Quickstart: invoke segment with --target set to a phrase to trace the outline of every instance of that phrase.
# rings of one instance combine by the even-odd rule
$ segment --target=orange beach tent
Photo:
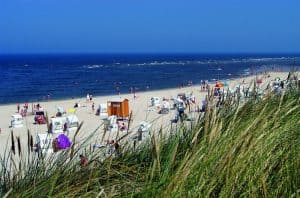
[[[119,118],[125,119],[129,117],[129,101],[128,99],[117,98],[110,100],[107,104],[107,108],[108,116],[110,116],[114,115],[118,117]]]

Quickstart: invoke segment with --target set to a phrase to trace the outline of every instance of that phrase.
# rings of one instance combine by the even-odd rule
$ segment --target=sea
[[[154,90],[200,84],[201,80],[213,81],[218,80],[226,80],[238,77],[251,75],[267,71],[292,71],[299,70],[300,66],[300,54],[23,54],[13,55],[0,55],[0,104],[32,102],[61,99],[84,97],[88,94],[95,96],[129,93],[133,90],[137,92]]]

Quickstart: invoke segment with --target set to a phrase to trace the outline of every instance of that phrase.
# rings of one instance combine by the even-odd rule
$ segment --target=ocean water
[[[94,95],[109,95],[119,93],[129,93],[131,88],[141,91],[178,87],[183,84],[186,85],[191,81],[195,84],[199,84],[201,80],[229,79],[253,74],[267,70],[286,71],[295,70],[299,70],[300,60],[300,55],[285,54],[283,55],[275,54],[255,55],[209,55],[187,54],[163,54],[158,55],[152,54],[109,54],[105,55],[93,54],[84,54],[52,55],[0,55],[0,104],[12,103],[35,102],[51,99],[57,99],[79,97],[85,97],[87,93]]]

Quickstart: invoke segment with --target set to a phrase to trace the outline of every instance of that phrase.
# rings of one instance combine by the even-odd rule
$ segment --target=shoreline
[[[60,102],[74,100],[81,100],[81,99],[85,100],[86,98],[86,96],[81,96],[83,97],[61,97],[48,100],[43,100],[27,101],[28,104],[55,102]],[[148,93],[150,92],[167,91],[169,90],[182,89],[177,86],[178,87],[173,87],[153,89],[138,91],[135,93],[139,94]],[[119,94],[121,95],[115,94],[93,95],[92,93],[93,98],[104,98],[102,97],[112,98],[124,95],[133,95],[133,93],[127,92],[123,93]],[[255,77],[259,75],[263,75],[260,73],[258,74],[249,75],[241,77],[236,77],[224,79],[219,79],[219,81],[234,81],[243,78],[250,78]],[[16,105],[19,103],[15,102],[9,102],[7,103],[0,103],[0,107],[5,106]],[[271,71],[265,71],[268,73],[279,73],[277,74],[287,73],[291,71],[275,71],[269,70]],[[200,86],[200,84],[199,83],[195,83],[190,87]],[[214,82],[210,80],[208,82],[209,86],[210,85],[214,84]],[[20,105],[25,104],[26,101],[22,101],[24,102],[19,102]],[[185,86],[182,88],[187,88],[191,86],[189,86]]]

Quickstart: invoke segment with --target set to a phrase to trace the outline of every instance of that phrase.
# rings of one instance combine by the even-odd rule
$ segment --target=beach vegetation
[[[76,142],[77,135],[82,132],[80,128],[76,132],[71,149],[49,155],[36,155],[32,149],[33,145],[30,131],[28,131],[28,139],[27,152],[25,152],[18,138],[11,132],[12,147],[7,149],[6,154],[0,157],[0,196],[13,197],[300,197],[300,87],[294,82],[294,78],[290,77],[289,87],[279,94],[275,94],[268,90],[263,98],[258,98],[255,93],[245,101],[235,98],[227,97],[223,99],[221,108],[217,106],[213,96],[209,94],[206,112],[199,115],[198,119],[193,124],[187,123],[180,123],[168,131],[161,129],[157,131],[151,131],[151,138],[147,141],[133,146],[132,141],[124,141],[121,145],[119,153],[107,156],[104,149],[93,149],[90,145],[93,135],[101,129],[101,125],[83,142]],[[79,154],[84,154],[89,160],[89,164],[83,168],[79,164]]]

